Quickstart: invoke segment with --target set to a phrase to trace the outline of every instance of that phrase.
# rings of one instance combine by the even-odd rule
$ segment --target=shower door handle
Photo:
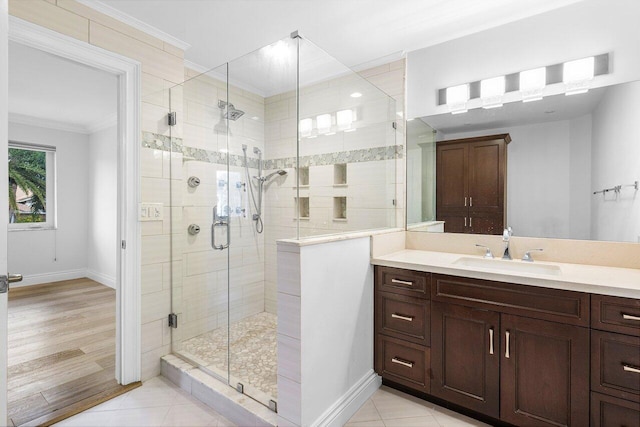
[[[225,217],[217,215],[217,206],[214,206],[213,213],[214,221],[211,228],[211,244],[213,249],[218,250],[223,250],[228,248],[230,243],[230,236],[229,227],[228,216]],[[216,227],[226,227],[226,243],[224,244],[216,245],[216,235],[215,231]]]

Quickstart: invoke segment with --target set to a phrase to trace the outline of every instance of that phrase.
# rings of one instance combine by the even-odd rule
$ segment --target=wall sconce
[[[316,116],[316,120],[318,134],[325,134],[330,132],[331,130],[332,119],[330,114],[324,114]]]
[[[519,74],[519,89],[522,95],[523,102],[528,102],[540,100],[543,98],[543,91],[546,84],[546,66],[521,72]]]
[[[299,126],[300,136],[303,137],[309,137],[312,135],[313,125],[313,121],[311,118],[308,118],[300,120]]]
[[[451,113],[454,114],[467,113],[467,103],[469,99],[469,86],[470,85],[466,84],[450,87],[446,89],[446,103]]]
[[[594,77],[594,57],[589,57],[581,59],[567,62],[563,64],[563,82],[566,87],[566,91],[565,95],[571,95],[585,93],[589,90],[589,83]]]
[[[481,87],[481,96],[483,108],[487,109],[500,107],[503,105],[502,100],[505,93],[505,76],[500,76],[494,78],[482,80],[480,85]]]

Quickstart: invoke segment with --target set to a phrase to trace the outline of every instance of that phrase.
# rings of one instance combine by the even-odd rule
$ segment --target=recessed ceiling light
[[[358,98],[362,96],[362,93],[358,92],[355,92],[350,95],[353,98]]]

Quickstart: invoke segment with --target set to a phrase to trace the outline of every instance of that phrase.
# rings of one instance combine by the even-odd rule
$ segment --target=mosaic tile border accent
[[[187,161],[194,160],[216,164],[227,165],[227,156],[231,166],[244,167],[244,156],[225,153],[184,146],[182,138],[174,138],[149,132],[143,132],[142,147],[182,153]],[[402,159],[404,155],[404,145],[396,145],[322,154],[300,157],[300,166],[305,167],[389,160]],[[296,168],[296,156],[284,158],[263,160],[263,169],[268,170],[275,169]],[[258,168],[258,158],[249,157],[249,168]]]

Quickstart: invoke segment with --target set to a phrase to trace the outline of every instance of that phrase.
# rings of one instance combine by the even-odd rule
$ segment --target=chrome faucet
[[[531,255],[531,252],[534,251],[543,251],[543,249],[531,249],[527,251],[526,251],[522,259],[522,261],[531,262],[535,261],[534,260]]]
[[[502,241],[503,239],[505,250],[504,248],[504,253],[502,257],[502,259],[507,260],[512,260],[512,258],[509,251],[509,247],[510,237],[511,237],[513,232],[511,227],[508,227],[504,229],[503,234]]]

